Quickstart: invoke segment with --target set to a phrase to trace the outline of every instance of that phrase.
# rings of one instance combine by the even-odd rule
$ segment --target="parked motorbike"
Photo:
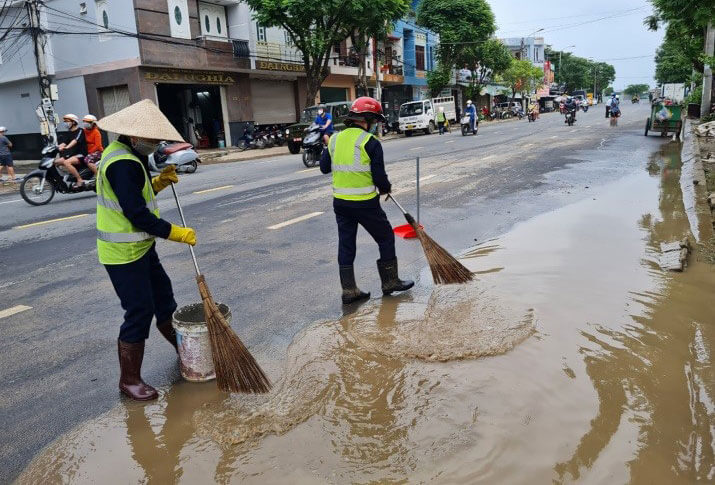
[[[286,138],[285,131],[276,125],[276,126],[273,127],[272,135],[276,146],[282,146],[286,143]]]
[[[472,129],[471,121],[470,116],[466,115],[462,117],[460,122],[462,135],[465,136],[469,134],[476,135],[478,131],[479,123],[478,119],[475,118],[474,123],[474,129]]]
[[[200,160],[197,153],[189,143],[172,143],[163,141],[158,144],[156,151],[147,157],[151,169],[158,172],[168,165],[175,165],[178,173],[193,173],[197,171]]]
[[[237,147],[239,151],[243,151],[249,149],[254,149],[258,148],[256,139],[253,135],[253,133],[248,130],[245,130],[243,135],[238,142]]]
[[[523,119],[524,115],[524,113],[523,109],[519,108],[513,108],[512,111],[512,116],[517,116],[519,120]]]
[[[305,129],[306,134],[303,139],[303,150],[302,159],[305,166],[310,168],[316,166],[319,162],[324,147],[323,140],[320,129],[320,125],[316,123],[313,123]]]
[[[580,104],[580,108],[584,111],[582,112],[587,112],[589,108],[588,102],[585,102],[585,101]]]
[[[23,178],[20,188],[20,193],[23,199],[28,203],[35,206],[40,206],[49,203],[57,192],[65,194],[96,191],[96,182],[92,172],[84,163],[78,168],[80,175],[85,181],[84,185],[77,187],[72,186],[76,180],[63,166],[55,166],[54,162],[60,151],[55,144],[49,144],[42,150],[40,163],[37,169],[31,172]]]

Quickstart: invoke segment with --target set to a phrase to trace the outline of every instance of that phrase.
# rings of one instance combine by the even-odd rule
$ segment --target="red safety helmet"
[[[357,119],[376,120],[382,122],[386,121],[381,104],[372,97],[364,96],[356,99],[352,105],[348,117],[352,119]]]

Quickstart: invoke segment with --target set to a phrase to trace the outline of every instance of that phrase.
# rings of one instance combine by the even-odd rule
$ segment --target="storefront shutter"
[[[251,97],[255,124],[273,124],[294,123],[297,121],[296,116],[296,105],[294,85],[294,81],[283,81],[256,79],[251,79]]]

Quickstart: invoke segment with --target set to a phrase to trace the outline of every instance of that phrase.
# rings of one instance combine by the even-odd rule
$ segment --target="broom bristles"
[[[449,284],[464,283],[473,280],[473,273],[435,241],[427,235],[423,228],[417,224],[411,216],[407,220],[415,231],[419,239],[432,273],[435,284]]]
[[[264,393],[270,391],[271,383],[249,351],[227,322],[211,295],[203,275],[198,275],[197,280],[199,291],[203,304],[205,316],[209,333],[218,389],[227,392],[256,393]]]

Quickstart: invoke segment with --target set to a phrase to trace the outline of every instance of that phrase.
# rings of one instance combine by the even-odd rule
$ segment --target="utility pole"
[[[47,37],[45,31],[41,28],[40,8],[40,4],[39,0],[26,0],[25,5],[27,10],[34,47],[40,92],[41,103],[37,113],[42,113],[44,119],[42,122],[42,133],[50,137],[53,143],[57,143],[56,125],[55,114],[52,97],[52,83],[47,68],[45,47],[47,44]]]
[[[701,110],[701,117],[707,116],[710,112],[712,102],[713,68],[710,64],[705,64],[704,69]],[[715,30],[713,27],[712,20],[708,24],[705,42],[705,55],[711,57],[714,55],[715,47]]]

